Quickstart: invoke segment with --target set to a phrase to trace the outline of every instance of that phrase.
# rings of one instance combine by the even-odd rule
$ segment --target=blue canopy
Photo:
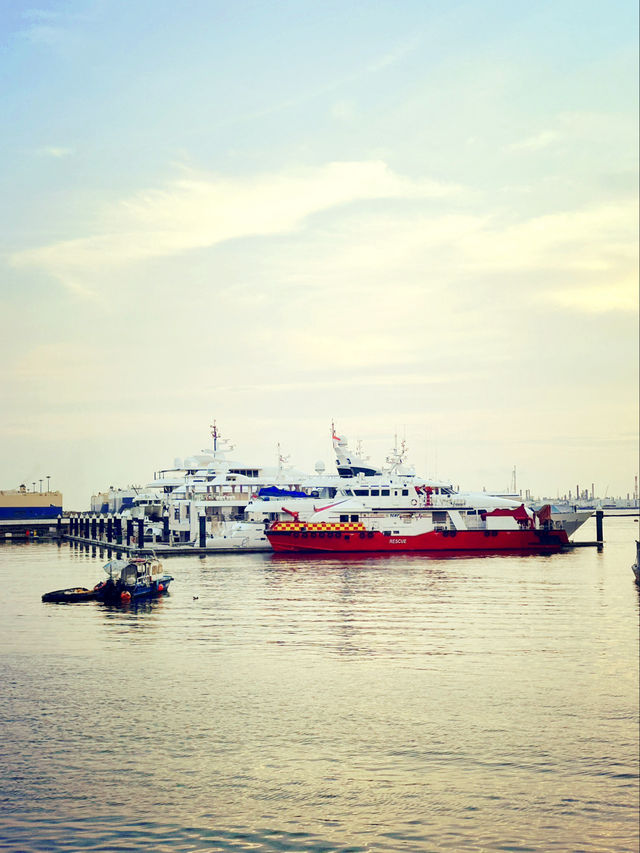
[[[295,498],[305,498],[309,496],[304,492],[292,490],[281,489],[274,486],[270,486],[259,489],[258,497],[272,497]]]

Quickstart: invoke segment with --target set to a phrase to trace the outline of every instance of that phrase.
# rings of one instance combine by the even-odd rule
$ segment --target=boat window
[[[355,493],[356,496],[368,496],[369,492],[365,489],[356,489],[354,493]]]
[[[381,491],[381,495],[384,496],[390,496],[390,490],[388,489],[382,489]]]
[[[371,493],[370,491],[371,496],[379,496],[379,489],[371,489]]]
[[[409,492],[408,493],[408,489],[403,489],[402,491],[402,495],[404,496],[408,496]]]
[[[344,514],[341,514],[340,517],[340,522],[348,522],[349,518],[348,515]]]
[[[351,522],[357,522],[359,521],[359,517],[357,514],[353,514],[350,518]]]

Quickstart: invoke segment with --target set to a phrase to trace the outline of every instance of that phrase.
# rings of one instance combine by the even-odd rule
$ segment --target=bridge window
[[[353,514],[350,518],[351,522],[357,522],[359,521],[359,517],[357,514]]]

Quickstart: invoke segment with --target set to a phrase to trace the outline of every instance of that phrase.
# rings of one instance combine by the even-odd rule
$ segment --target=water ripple
[[[0,726],[0,851],[203,851],[567,851],[624,853],[638,846],[638,597],[630,570],[635,530],[629,521],[610,521],[605,550],[584,549],[552,557],[428,559],[418,556],[303,559],[260,554],[175,559],[169,566],[176,580],[168,597],[134,607],[42,605],[40,595],[51,588],[94,583],[100,575],[100,559],[64,545],[1,546],[0,581],[5,600],[0,628]]]

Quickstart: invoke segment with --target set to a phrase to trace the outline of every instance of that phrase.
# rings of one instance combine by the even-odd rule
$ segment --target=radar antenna
[[[283,468],[290,460],[290,456],[286,456],[282,455],[281,451],[281,447],[280,443],[277,443],[278,463],[278,471],[281,472]]]
[[[214,421],[210,426],[212,439],[213,439],[213,447],[214,453],[217,449],[217,440],[220,436],[217,426],[215,418]]]

